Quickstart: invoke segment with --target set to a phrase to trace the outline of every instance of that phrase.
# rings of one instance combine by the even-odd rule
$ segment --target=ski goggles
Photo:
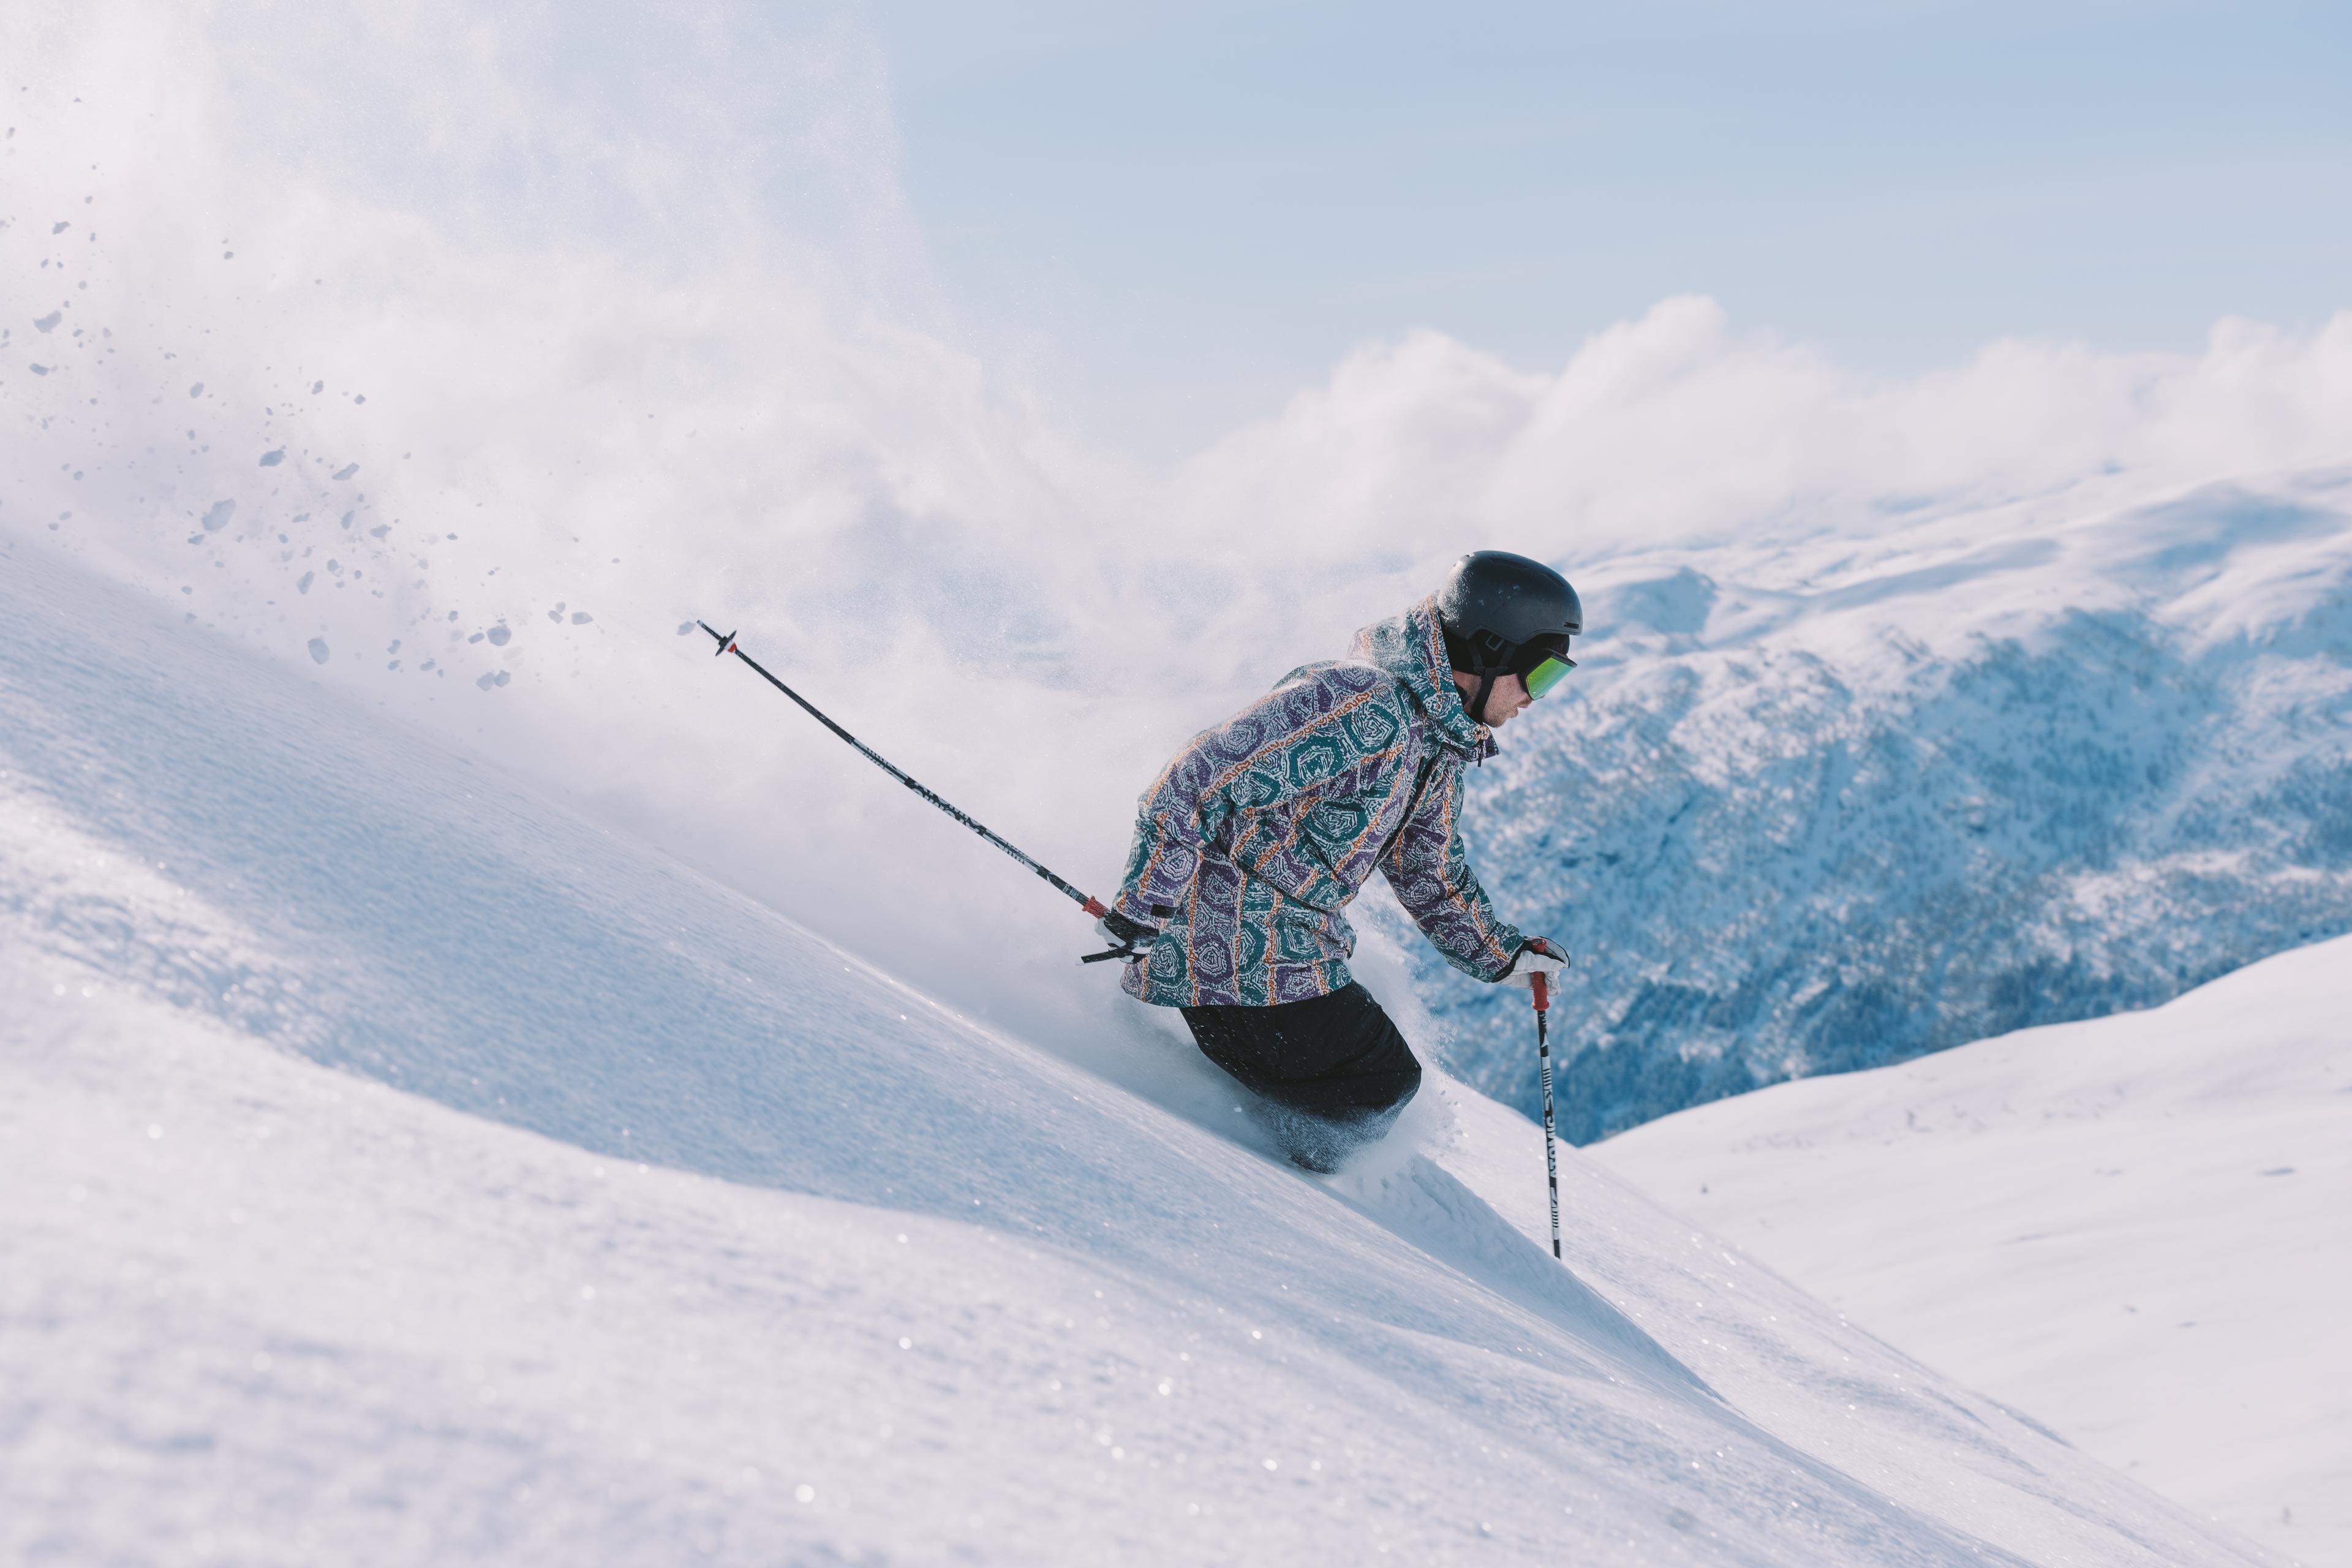
[[[1532,650],[1534,660],[1520,675],[1530,700],[1539,699],[1557,685],[1577,663],[1567,657],[1567,639],[1562,637],[1559,647]]]

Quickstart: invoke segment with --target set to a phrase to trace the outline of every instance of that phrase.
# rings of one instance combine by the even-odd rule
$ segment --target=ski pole
[[[1097,900],[1085,894],[1003,837],[946,801],[863,743],[740,648],[733,633],[720,634],[698,618],[695,624],[715,637],[719,646],[714,657],[722,657],[730,652],[836,736],[926,801],[1000,849],[1079,905],[1089,915],[1100,920],[1108,910]]]
[[[1536,1018],[1549,1199],[1552,1251],[1556,1259],[1561,1257],[1559,1231],[1559,1208],[1554,1123],[1552,1079],[1548,1046],[1548,978],[1539,972],[1528,975]]]

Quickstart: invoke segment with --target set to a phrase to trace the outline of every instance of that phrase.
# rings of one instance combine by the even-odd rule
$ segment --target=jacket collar
[[[1399,680],[1442,743],[1473,760],[1482,760],[1497,751],[1489,729],[1469,718],[1454,681],[1438,620],[1434,594],[1401,614],[1360,629],[1349,650],[1349,658],[1377,666]]]

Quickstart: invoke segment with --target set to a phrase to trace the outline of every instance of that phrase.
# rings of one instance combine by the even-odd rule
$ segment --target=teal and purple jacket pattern
[[[1453,682],[1432,599],[1359,632],[1346,659],[1300,667],[1243,714],[1194,738],[1142,797],[1136,837],[1114,909],[1160,933],[1146,956],[1125,965],[1124,989],[1157,1005],[1273,1005],[1310,999],[1347,986],[1355,934],[1342,910],[1376,868],[1387,878],[1405,910],[1454,966],[1486,982],[1502,978],[1525,938],[1497,919],[1467,861],[1457,820],[1465,766],[1495,752],[1489,731],[1469,719]]]

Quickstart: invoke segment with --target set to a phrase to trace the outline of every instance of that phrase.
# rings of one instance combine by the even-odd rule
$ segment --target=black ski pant
[[[1382,1135],[1419,1089],[1423,1070],[1408,1045],[1379,1004],[1360,984],[1353,984],[1322,997],[1270,1006],[1210,1005],[1180,1009],[1202,1053],[1269,1104],[1268,1121],[1294,1163],[1320,1173],[1333,1171],[1352,1150]]]

